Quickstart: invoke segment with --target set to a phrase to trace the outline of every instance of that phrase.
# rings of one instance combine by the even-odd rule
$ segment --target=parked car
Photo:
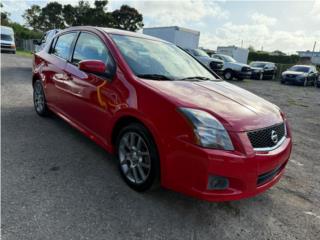
[[[314,83],[317,79],[319,74],[318,73],[315,66],[309,65],[296,65],[289,68],[289,69],[282,73],[281,78],[281,82],[282,84],[289,83],[302,85],[306,86],[311,85],[315,84]]]
[[[224,61],[213,58],[209,57],[209,56],[204,50],[200,49],[184,49],[193,56],[203,64],[218,74],[222,74],[223,65],[225,64],[222,62]]]
[[[14,32],[12,28],[11,27],[1,26],[1,39],[0,37],[1,52],[9,52],[15,54],[16,52],[16,47],[15,43]]]
[[[275,63],[270,62],[254,61],[250,63],[250,66],[252,70],[252,73],[251,78],[254,79],[258,80],[269,79],[274,79],[276,74],[277,68],[275,64]]]
[[[44,48],[47,43],[51,41],[51,40],[55,35],[56,34],[61,30],[59,29],[54,29],[50,30],[44,33],[40,40],[36,40],[36,38],[33,42],[35,46],[35,52],[38,52]]]
[[[275,105],[243,89],[215,77],[215,75],[183,50],[169,42],[142,34],[114,29],[91,27],[73,27],[60,32],[39,52],[35,54],[33,65],[33,95],[35,111],[41,116],[48,116],[51,111],[58,115],[108,151],[116,154],[120,172],[125,182],[136,191],[145,191],[160,184],[164,187],[210,201],[223,201],[239,199],[253,196],[264,191],[277,183],[282,176],[290,155],[292,146],[291,134],[287,119],[282,111]]]
[[[315,82],[315,87],[316,87],[320,88],[320,76],[318,73],[318,77],[316,81]]]
[[[238,62],[231,57],[226,55],[220,54],[213,54],[212,57],[223,61],[224,63],[223,72],[223,76],[225,80],[231,80],[234,78],[239,79],[237,80],[242,80],[246,78],[251,78],[251,73],[252,71],[249,65],[241,63]]]

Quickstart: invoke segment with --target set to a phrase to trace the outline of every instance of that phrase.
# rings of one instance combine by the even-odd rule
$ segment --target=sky
[[[315,41],[317,41],[316,50],[320,52],[320,0],[262,1],[263,0],[249,1],[235,1],[221,0],[217,1],[201,0],[173,0],[169,1],[161,0],[109,0],[108,9],[110,11],[117,9],[123,4],[127,4],[135,8],[143,14],[145,27],[174,26],[184,27],[200,31],[200,46],[205,48],[216,49],[217,46],[226,46],[233,45],[246,47],[253,46],[255,49],[269,51],[279,50],[289,53],[294,53],[299,50],[312,50]],[[4,6],[4,10],[10,13],[10,18],[14,21],[24,24],[24,20],[21,16],[27,8],[34,4],[44,6],[51,0],[1,0]],[[63,4],[77,4],[77,0],[56,0]],[[88,0],[93,4],[94,0]]]

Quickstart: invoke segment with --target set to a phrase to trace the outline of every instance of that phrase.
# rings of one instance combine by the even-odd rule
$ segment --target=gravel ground
[[[56,117],[48,118],[40,118],[35,114],[32,104],[31,73],[31,59],[2,53],[1,76],[2,140],[1,147],[2,161],[1,168],[2,238],[5,240],[18,239],[42,240],[49,239],[225,239],[317,239],[320,235],[320,160],[319,154],[320,126],[320,89],[281,85],[277,82],[247,80],[233,83],[249,90],[267,99],[281,107],[286,112],[291,123],[294,140],[294,149],[284,177],[276,186],[262,194],[250,199],[226,203],[209,203],[163,189],[145,194],[139,194],[129,189],[121,180],[113,157],[63,121]]]

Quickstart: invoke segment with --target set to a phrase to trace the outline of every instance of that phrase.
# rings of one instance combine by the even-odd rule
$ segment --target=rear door
[[[46,84],[48,97],[53,106],[65,115],[69,115],[70,107],[70,100],[68,92],[70,91],[68,83],[68,76],[65,71],[66,64],[71,55],[73,45],[79,32],[69,32],[64,34],[60,35],[54,39],[50,50],[49,51],[49,55],[47,63],[46,72]]]
[[[74,51],[70,61],[66,66],[66,71],[68,75],[68,85],[70,90],[68,93],[72,100],[72,109],[70,109],[70,116],[80,122],[83,127],[87,128],[97,136],[105,137],[105,127],[109,120],[110,115],[108,112],[108,95],[109,97],[113,94],[112,87],[112,83],[110,77],[115,71],[115,62],[105,44],[100,37],[93,33],[89,32],[81,32],[75,44]],[[105,63],[107,69],[105,74],[99,75],[83,72],[78,67],[78,63],[84,60],[99,60]]]

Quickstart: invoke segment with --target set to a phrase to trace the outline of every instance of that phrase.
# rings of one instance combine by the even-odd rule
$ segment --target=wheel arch
[[[155,148],[158,155],[159,161],[159,163],[158,176],[161,183],[163,179],[162,173],[164,172],[162,170],[164,166],[163,167],[164,162],[160,160],[162,159],[161,148],[160,141],[156,136],[157,134],[155,129],[143,120],[135,116],[131,115],[125,115],[118,118],[113,126],[111,136],[111,144],[114,152],[115,150],[116,152],[116,144],[117,138],[122,129],[130,124],[135,123],[142,124],[140,125],[144,126],[149,133],[150,136],[155,145]]]

